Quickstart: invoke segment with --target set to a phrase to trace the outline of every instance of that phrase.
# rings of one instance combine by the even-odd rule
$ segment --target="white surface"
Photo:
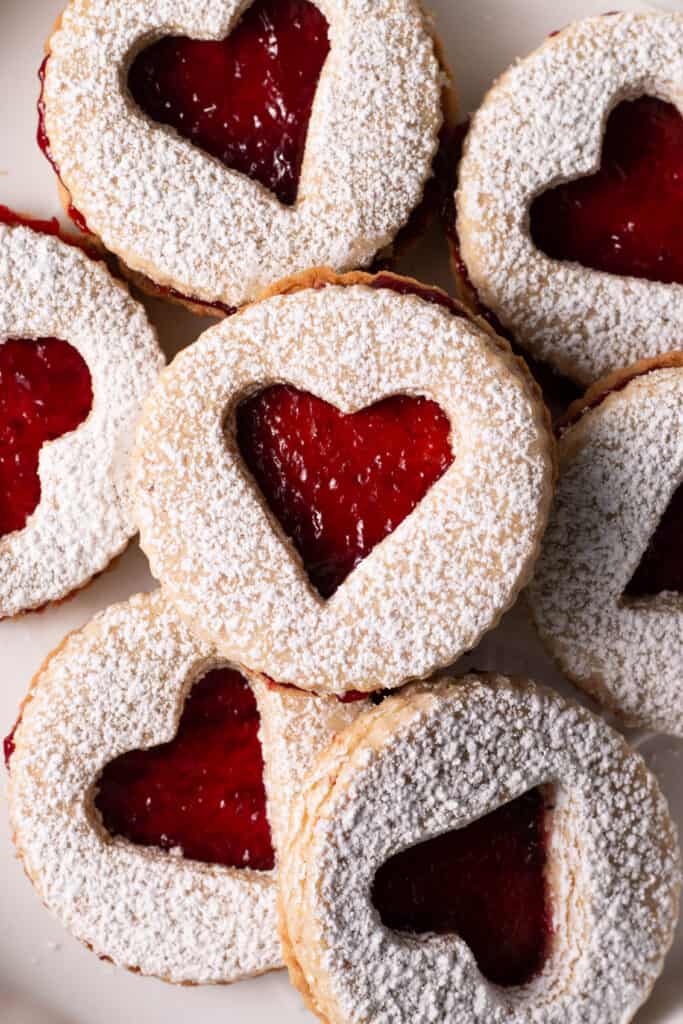
[[[175,988],[123,972],[99,961],[62,930],[42,906],[14,858],[4,808],[0,812],[0,1018],[1,1024],[120,1024],[142,1020],[149,1024],[237,1024],[248,1020],[257,1024],[306,1024],[313,1021],[282,973],[224,988]],[[58,213],[53,175],[35,144],[37,76],[44,41],[62,5],[61,0],[0,0],[0,202],[39,215]],[[474,107],[492,78],[512,60],[540,43],[546,33],[582,15],[601,13],[610,6],[603,0],[576,2],[541,0],[431,0],[460,92],[463,111]],[[113,570],[66,606],[0,625],[0,734],[9,732],[33,672],[66,632],[86,622],[95,611],[134,592],[154,586],[142,554],[133,546]],[[569,692],[539,648],[520,608],[466,660],[469,666],[530,674]],[[637,1017],[638,1024],[683,1024],[683,936],[679,927],[678,939],[650,1002]],[[661,738],[643,738],[640,747],[661,781],[678,822],[683,824],[682,742]],[[208,323],[152,301],[148,304],[169,355],[194,339]],[[450,286],[443,247],[433,244],[412,255],[409,269],[428,279]],[[669,0],[658,5],[671,10],[682,9],[683,4]],[[645,6],[620,0],[621,10]]]

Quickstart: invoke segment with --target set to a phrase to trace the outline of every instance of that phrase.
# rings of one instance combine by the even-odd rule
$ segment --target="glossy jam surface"
[[[330,597],[356,566],[408,516],[452,462],[449,421],[438,405],[427,399],[396,395],[349,416],[319,398],[281,383],[268,388],[241,404],[236,412],[237,441],[244,460],[263,493],[271,509],[301,555],[310,580],[324,598]]]
[[[128,83],[131,94],[141,109],[154,121],[174,127],[182,136],[232,168],[260,182],[286,204],[295,203],[310,116],[319,77],[329,50],[327,22],[316,6],[306,0],[258,0],[248,8],[230,35],[220,42],[168,36],[153,43],[136,57],[130,69]]]
[[[680,540],[683,524],[683,487],[679,487],[675,492],[649,543],[638,567],[624,592],[625,599],[634,599],[656,595],[663,592],[672,592],[683,593],[683,545]]]
[[[106,829],[113,835],[120,835],[137,844],[181,851],[186,858],[233,867],[271,870],[275,863],[266,808],[262,753],[258,735],[259,717],[254,696],[244,677],[232,669],[214,669],[194,685],[187,699],[175,739],[152,749],[127,752],[106,766],[100,778],[96,803]]]
[[[552,927],[544,874],[546,861],[545,802],[540,790],[533,790],[463,829],[452,831],[395,855],[380,868],[375,877],[371,896],[384,924],[393,930],[412,933],[457,934],[468,944],[484,977],[495,984],[509,986],[525,984],[541,971],[549,951]]]
[[[675,106],[654,98],[644,97],[634,101],[624,101],[613,110],[607,123],[600,171],[592,176],[562,185],[543,194],[531,206],[531,233],[536,245],[554,259],[576,261],[591,269],[667,283],[683,283],[683,119]]]
[[[22,529],[40,501],[41,490],[38,470],[40,449],[46,442],[54,440],[76,429],[87,418],[92,406],[93,397],[91,375],[81,355],[67,342],[52,337],[37,340],[11,339],[0,344],[0,536]]]

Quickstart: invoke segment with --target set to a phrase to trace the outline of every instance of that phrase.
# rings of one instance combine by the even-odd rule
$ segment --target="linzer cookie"
[[[264,695],[261,716],[248,680],[237,668],[224,662],[211,647],[194,638],[157,591],[111,608],[65,640],[36,676],[13,735],[6,742],[10,781],[10,812],[16,847],[27,873],[45,904],[77,938],[114,963],[176,983],[230,982],[282,966],[276,923],[276,849],[271,832],[271,818],[279,824],[274,836],[279,843],[290,804],[313,761],[339,728],[351,724],[366,703],[341,704],[334,698],[301,697],[314,707],[296,738],[296,755],[288,758],[276,729],[295,697],[277,688]],[[274,745],[274,764],[263,777]]]
[[[452,662],[498,621],[529,577],[548,514],[553,478],[553,444],[536,386],[509,348],[441,292],[392,275],[338,277],[318,271],[294,281],[211,330],[174,362],[147,403],[138,436],[135,480],[142,545],[171,602],[198,633],[211,640],[226,657],[274,680],[323,693],[388,689]]]
[[[462,265],[479,297],[532,356],[582,385],[640,359],[669,351],[680,344],[683,321],[683,123],[679,107],[683,80],[683,15],[679,13],[623,13],[583,20],[550,37],[540,49],[508,70],[493,86],[472,122],[459,171],[457,229]]]
[[[589,712],[525,681],[472,676],[413,688],[387,700],[340,735],[318,761],[293,812],[289,837],[280,858],[280,916],[284,950],[291,977],[312,1010],[327,1024],[452,1022],[458,1024],[491,1024],[562,1021],[571,1024],[622,1024],[633,1019],[661,970],[675,927],[681,879],[676,833],[665,800],[642,758],[628,747],[623,738]]]
[[[0,578],[0,619],[61,600],[85,585],[123,551],[136,530],[129,501],[129,457],[134,430],[143,401],[162,368],[163,357],[142,306],[131,298],[126,286],[113,279],[104,265],[58,237],[56,224],[27,221],[3,207],[0,211]]]
[[[676,353],[637,365],[595,386],[577,406],[559,444],[561,474],[553,512],[534,579],[527,593],[540,636],[561,667],[574,682],[630,724],[683,736],[683,597],[683,554],[680,543],[683,466],[683,355]]]
[[[342,271],[365,265],[390,246],[424,196],[444,127],[452,117],[453,98],[430,22],[416,0],[328,0],[319,6],[305,0],[259,0],[247,8],[237,0],[182,0],[170,10],[159,0],[71,0],[48,44],[44,67],[40,139],[62,182],[66,204],[81,226],[90,230],[136,274],[151,281],[164,295],[225,312],[252,299],[266,286],[288,274],[326,263]]]

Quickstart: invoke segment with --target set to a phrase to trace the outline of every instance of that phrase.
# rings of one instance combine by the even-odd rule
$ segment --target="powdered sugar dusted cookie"
[[[660,972],[676,921],[681,875],[675,830],[656,780],[619,735],[587,711],[529,683],[501,677],[473,677],[417,687],[389,699],[339,736],[318,762],[295,809],[289,838],[280,860],[280,913],[285,955],[293,980],[321,1021],[354,1024],[446,1021],[460,1024],[561,1021],[578,1024],[619,1024],[632,1019]]]
[[[102,956],[131,969],[181,983],[231,982],[282,965],[276,925],[275,884],[276,855],[271,836],[271,814],[276,842],[281,835],[279,799],[290,800],[316,755],[327,745],[337,727],[359,714],[362,706],[343,706],[334,698],[315,698],[316,710],[298,734],[296,757],[288,757],[272,723],[291,698],[278,692],[268,693],[265,719],[261,719],[247,679],[191,634],[158,592],[109,609],[63,643],[36,677],[13,737],[8,741],[11,818],[18,855],[43,901],[76,937]],[[269,763],[271,746],[277,771],[267,770],[274,780],[267,811],[263,767]],[[287,781],[276,772],[292,772]]]
[[[530,354],[584,385],[640,358],[666,352],[679,344],[683,322],[683,254],[679,187],[683,141],[680,98],[683,87],[683,16],[679,13],[626,13],[585,19],[553,35],[537,52],[514,66],[497,81],[474,118],[465,146],[457,198],[457,228],[464,265],[479,295]]]
[[[575,409],[579,417],[564,433],[560,442],[561,475],[554,508],[536,573],[528,592],[531,609],[542,639],[571,679],[630,724],[683,735],[683,645],[681,639],[683,608],[683,555],[679,541],[683,452],[683,355],[676,353],[639,365],[597,385]]]
[[[175,361],[148,402],[138,436],[136,475],[137,511],[143,546],[154,572],[181,615],[231,659],[280,682],[324,693],[391,688],[451,662],[497,622],[529,576],[546,520],[553,480],[553,444],[537,389],[505,343],[469,319],[443,293],[391,275],[341,278],[318,272],[253,305],[214,328]]]
[[[162,353],[141,305],[132,299],[126,287],[111,277],[105,266],[58,238],[31,228],[5,208],[0,208],[0,431],[0,619],[59,600],[82,587],[123,551],[135,531],[129,500],[129,450],[141,405],[163,365]]]
[[[144,0],[131,5],[127,0],[71,0],[49,43],[43,90],[44,144],[82,221],[131,268],[172,294],[225,309],[253,299],[265,286],[291,272],[326,263],[342,271],[367,264],[392,241],[421,199],[429,179],[447,104],[447,76],[437,54],[431,24],[416,0],[322,0],[318,5],[299,0],[257,0],[251,6],[237,0]]]

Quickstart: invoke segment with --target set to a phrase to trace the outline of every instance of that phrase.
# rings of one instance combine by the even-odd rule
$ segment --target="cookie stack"
[[[40,139],[86,242],[6,212],[0,230],[1,324],[0,415],[13,458],[0,461],[0,615],[10,616],[62,600],[105,568],[136,530],[160,589],[108,609],[60,644],[34,679],[6,747],[14,844],[42,900],[100,958],[181,984],[228,983],[285,965],[312,1012],[329,1024],[558,1022],[617,1024],[632,1019],[661,971],[676,921],[681,880],[678,842],[664,797],[642,759],[602,717],[526,680],[485,674],[444,675],[525,594],[540,633],[569,677],[627,724],[683,735],[679,678],[683,569],[674,540],[683,452],[683,357],[678,352],[681,241],[655,213],[671,206],[671,170],[683,172],[683,136],[671,69],[683,68],[683,15],[613,15],[569,26],[495,84],[459,146],[452,87],[433,27],[414,0],[259,1],[246,11],[236,2],[144,2],[71,0],[50,41],[42,75]],[[396,259],[446,191],[445,218],[460,299],[376,264]],[[154,332],[121,275],[150,293],[222,318],[163,370]],[[542,386],[554,373],[555,397],[610,374],[562,415],[555,440]],[[634,124],[668,187],[644,208]],[[578,227],[592,203],[602,219],[592,241]],[[68,396],[67,415],[50,413],[52,394]]]

